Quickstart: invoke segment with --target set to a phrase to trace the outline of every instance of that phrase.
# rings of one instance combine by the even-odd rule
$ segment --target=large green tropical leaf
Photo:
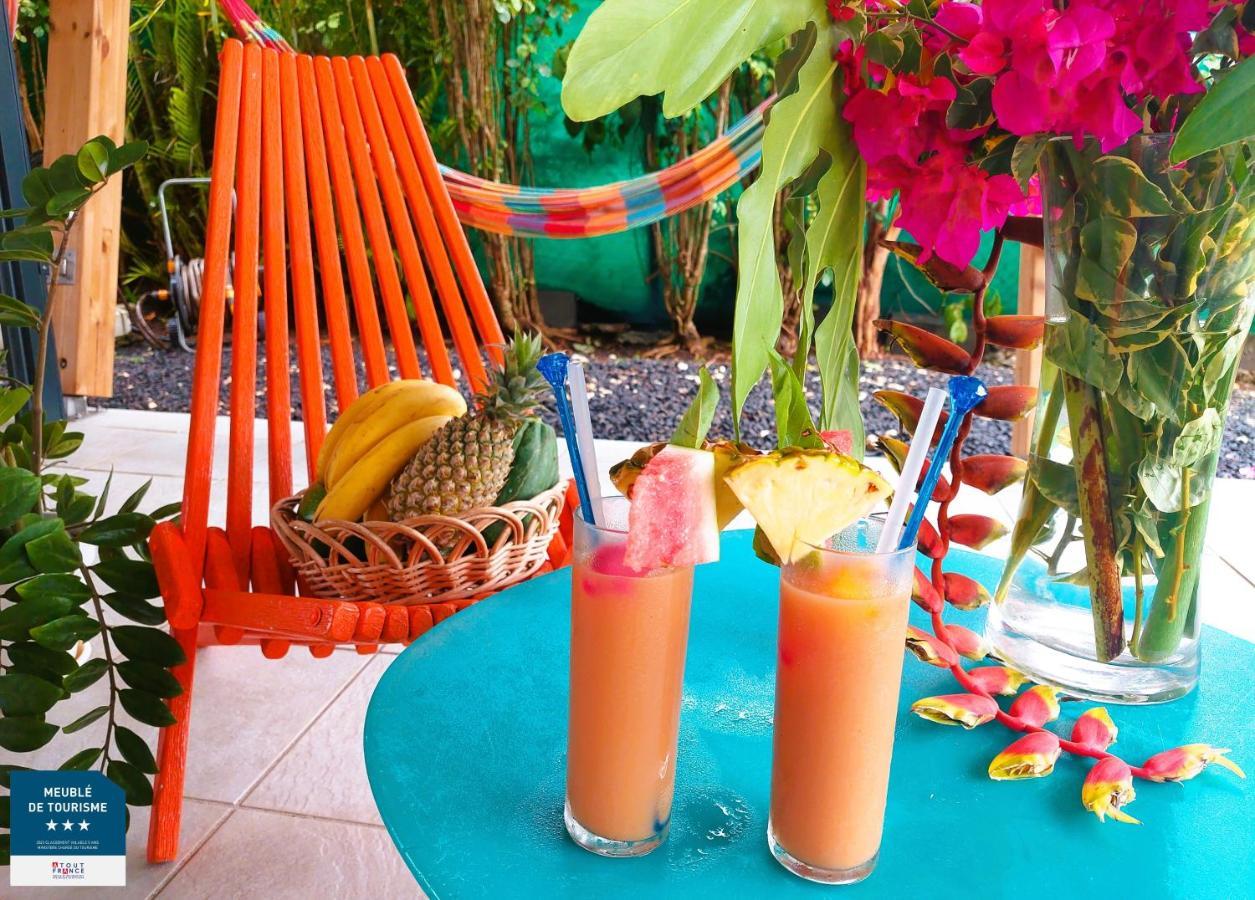
[[[714,91],[733,70],[757,50],[787,37],[812,20],[826,25],[826,12],[822,0],[606,0],[588,19],[570,53],[563,82],[562,101],[566,113],[575,121],[587,121],[606,115],[639,96],[663,94],[663,114],[671,118],[691,110]]]
[[[1171,153],[1171,162],[1180,163],[1203,153],[1242,140],[1255,138],[1255,117],[1251,111],[1251,100],[1255,93],[1255,57],[1248,57],[1231,70],[1221,73],[1216,82],[1186,119],[1174,141]]]
[[[823,399],[820,420],[822,429],[843,429],[851,431],[854,456],[862,457],[864,430],[858,396],[859,361],[852,334],[852,320],[861,276],[866,214],[865,192],[866,171],[845,122],[839,119],[824,149],[832,155],[832,163],[817,187],[819,212],[807,231],[808,257],[815,272],[807,272],[804,302],[809,305],[814,292],[815,280],[824,269],[831,269],[833,281],[833,304],[815,332],[815,350],[822,386]]]
[[[738,422],[747,396],[765,371],[782,323],[783,299],[777,268],[772,216],[777,193],[784,187],[800,177],[824,150],[841,124],[833,93],[833,80],[838,66],[832,58],[823,4],[816,3],[812,10],[818,17],[795,36],[793,52],[804,58],[797,70],[797,89],[774,105],[764,134],[762,162],[758,179],[741,196],[737,206],[739,275],[733,334],[733,360],[732,397],[734,422]],[[811,266],[818,271],[816,257],[810,253]]]

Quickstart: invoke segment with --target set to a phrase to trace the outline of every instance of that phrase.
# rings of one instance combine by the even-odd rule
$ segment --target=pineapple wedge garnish
[[[831,451],[791,448],[748,459],[735,467],[725,476],[725,483],[753,517],[780,559],[787,562],[795,561],[810,551],[810,545],[819,545],[866,515],[891,495],[892,487],[880,475],[851,457]]]

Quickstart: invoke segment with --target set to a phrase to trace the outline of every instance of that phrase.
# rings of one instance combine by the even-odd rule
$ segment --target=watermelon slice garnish
[[[851,455],[853,446],[853,438],[851,430],[826,430],[820,432],[820,437],[824,444],[829,450],[846,455]]]
[[[715,476],[715,457],[711,452],[669,445],[654,455],[633,483],[625,564],[639,572],[668,567],[679,567],[717,561],[719,557],[719,530],[716,509]]]

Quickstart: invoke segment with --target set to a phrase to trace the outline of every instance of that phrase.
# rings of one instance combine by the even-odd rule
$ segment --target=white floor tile
[[[337,653],[319,660],[298,648],[279,661],[266,660],[256,646],[204,647],[198,655],[185,793],[193,798],[237,803],[370,660],[355,653]]]
[[[150,475],[167,475],[183,478],[190,418],[187,414],[116,410],[101,410],[76,421],[72,427],[86,435],[83,444],[73,457],[73,464],[76,468]],[[215,478],[225,479],[229,460],[230,418],[221,416],[216,419],[213,470]],[[258,419],[254,423],[254,480],[264,484],[268,481],[266,421]],[[292,422],[291,427],[294,480],[299,487],[305,483],[304,435],[302,423]]]
[[[267,900],[308,900],[312,898],[420,898],[424,896],[403,863],[384,828],[243,808],[236,810],[162,890],[159,896],[173,900],[222,900],[263,897]]]
[[[266,660],[257,646],[213,646],[199,650],[193,692],[192,719],[184,793],[200,800],[235,803],[273,766],[372,657],[344,651],[319,660],[298,648],[280,661]],[[100,744],[106,727],[105,717],[78,732],[60,735],[43,749],[24,756],[18,762],[31,768],[56,768],[77,751]],[[53,709],[52,721],[63,726],[108,700],[108,680],[103,678]],[[155,729],[135,722],[119,710],[119,721],[148,740],[155,751]],[[102,652],[99,637],[92,646],[96,656]],[[360,733],[355,745],[360,754]]]
[[[381,824],[367,780],[362,749],[362,734],[367,705],[379,678],[396,657],[389,655],[376,655],[346,689],[242,802],[243,806],[311,815],[370,824]]]

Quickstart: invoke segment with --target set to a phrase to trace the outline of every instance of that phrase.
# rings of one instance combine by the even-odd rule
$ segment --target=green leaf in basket
[[[312,483],[304,493],[298,506],[297,513],[300,518],[307,522],[312,522],[317,509],[326,495],[327,491],[326,487],[321,481]]]

